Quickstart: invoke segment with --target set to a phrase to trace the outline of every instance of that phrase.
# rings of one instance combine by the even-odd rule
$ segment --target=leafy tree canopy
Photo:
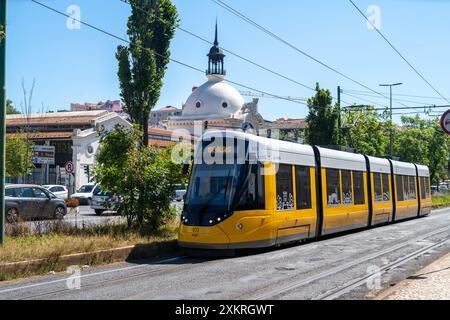
[[[316,85],[316,93],[313,97],[309,98],[307,104],[308,104],[309,112],[306,121],[305,138],[307,143],[317,145],[336,145],[338,141],[338,130],[337,125],[338,115],[338,108],[332,105],[332,96],[329,90],[320,88],[318,82]]]
[[[168,0],[129,0],[132,9],[132,13],[128,20],[128,34],[130,42],[130,46],[118,46],[116,54],[119,66],[118,73],[122,99],[125,103],[127,112],[134,123],[138,124],[143,132],[142,142],[146,147],[148,143],[148,123],[150,112],[159,99],[161,89],[170,54],[169,48],[170,42],[174,35],[178,17],[176,7]]]

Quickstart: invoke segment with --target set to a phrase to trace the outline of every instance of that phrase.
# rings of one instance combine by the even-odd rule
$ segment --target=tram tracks
[[[262,288],[257,290],[260,294],[250,296],[246,294],[245,299],[251,299],[260,300],[280,298],[304,286],[321,280],[331,276],[335,275],[362,264],[367,263],[374,259],[393,253],[408,246],[413,245],[432,237],[450,231],[450,227],[444,227],[415,238],[408,240],[385,249],[374,252],[357,259],[341,264],[335,266],[313,275],[296,280],[288,284],[279,286],[272,289]],[[382,273],[395,268],[444,244],[450,239],[446,238],[421,248],[398,259],[382,267],[376,271]],[[315,298],[316,299],[334,299],[348,292],[364,283],[368,279],[374,276],[374,273],[366,273],[362,276],[356,279],[346,283],[337,290],[326,293]],[[299,274],[290,278],[298,278]]]

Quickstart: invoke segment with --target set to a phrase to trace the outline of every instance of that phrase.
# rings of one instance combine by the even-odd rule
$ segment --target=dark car
[[[8,222],[15,222],[19,220],[26,220],[43,218],[58,219],[62,219],[67,212],[64,200],[57,197],[54,194],[42,187],[34,185],[7,185],[5,188],[5,204],[6,218]]]

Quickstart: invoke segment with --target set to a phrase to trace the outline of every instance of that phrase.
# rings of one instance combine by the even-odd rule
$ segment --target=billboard
[[[33,146],[32,149],[32,155],[31,157],[32,163],[37,164],[48,164],[53,165],[55,162],[55,147],[53,146]]]

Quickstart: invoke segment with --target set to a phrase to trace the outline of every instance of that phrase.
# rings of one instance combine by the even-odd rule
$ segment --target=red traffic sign
[[[442,128],[446,134],[450,135],[450,110],[447,110],[442,116],[440,122],[440,124]]]
[[[69,173],[73,173],[74,169],[74,165],[72,161],[68,161],[67,163],[66,161],[65,168],[66,172]]]

